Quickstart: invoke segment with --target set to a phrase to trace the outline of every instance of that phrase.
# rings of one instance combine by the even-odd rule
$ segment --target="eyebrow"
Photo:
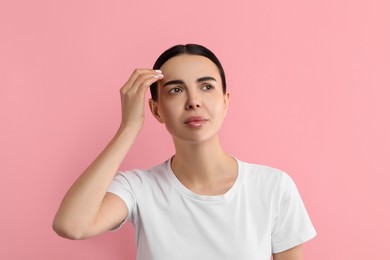
[[[198,83],[211,80],[213,81],[217,81],[214,77],[208,76],[206,76],[204,77],[199,78],[195,81]],[[184,81],[180,80],[171,80],[173,81],[169,81],[163,84],[164,87],[168,85],[173,85],[180,84],[184,85]]]

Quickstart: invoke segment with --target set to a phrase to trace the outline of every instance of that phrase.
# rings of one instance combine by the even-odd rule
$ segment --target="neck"
[[[193,143],[174,141],[175,145],[176,153],[172,161],[172,169],[179,180],[190,185],[203,184],[213,182],[228,175],[236,175],[236,164],[235,159],[228,155],[221,147],[218,138],[215,138],[206,142],[198,143]]]

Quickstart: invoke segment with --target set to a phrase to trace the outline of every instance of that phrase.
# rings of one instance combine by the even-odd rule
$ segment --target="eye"
[[[214,87],[214,86],[210,84],[206,84],[202,86],[202,90],[209,91],[215,88]]]
[[[182,92],[182,89],[178,87],[174,87],[170,89],[169,89],[168,93],[172,93],[173,94]]]

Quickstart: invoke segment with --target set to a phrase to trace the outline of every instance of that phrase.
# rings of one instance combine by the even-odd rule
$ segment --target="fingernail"
[[[160,73],[155,75],[154,74],[154,78],[162,78],[163,76],[164,75]]]
[[[162,71],[157,69],[158,70],[155,70],[156,73],[161,74],[162,74]]]

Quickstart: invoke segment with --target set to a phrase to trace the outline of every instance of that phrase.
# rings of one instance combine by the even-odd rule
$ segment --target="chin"
[[[218,135],[214,134],[210,135],[211,134],[199,134],[201,133],[197,134],[176,136],[172,135],[174,142],[187,143],[193,145],[199,145],[208,143],[214,141],[218,139]]]

